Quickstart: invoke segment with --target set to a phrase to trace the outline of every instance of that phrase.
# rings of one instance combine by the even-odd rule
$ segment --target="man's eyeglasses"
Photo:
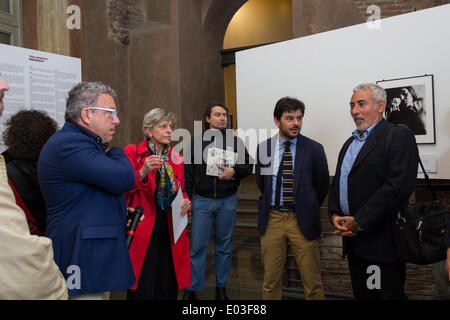
[[[111,118],[113,118],[117,115],[118,111],[115,109],[106,108],[94,107],[88,107],[88,109],[99,110],[107,111],[111,113]]]

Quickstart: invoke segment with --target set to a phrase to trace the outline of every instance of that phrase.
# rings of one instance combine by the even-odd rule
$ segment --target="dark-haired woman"
[[[27,216],[27,220],[32,234],[41,235],[45,234],[46,207],[37,178],[37,164],[40,152],[45,143],[56,131],[58,127],[55,121],[44,112],[36,110],[21,110],[10,118],[6,124],[6,128],[3,134],[3,139],[5,144],[8,148],[3,154],[7,167],[7,173],[9,181],[15,195],[17,204],[23,209]]]

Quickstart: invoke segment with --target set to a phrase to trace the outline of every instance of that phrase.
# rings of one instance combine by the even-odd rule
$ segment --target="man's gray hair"
[[[108,86],[100,82],[81,82],[71,89],[69,93],[66,103],[65,121],[76,121],[80,119],[82,109],[87,107],[96,106],[98,98],[101,94],[107,94],[111,96],[115,102],[117,96],[114,90]]]
[[[354,88],[353,91],[354,93],[360,90],[369,89],[372,91],[374,101],[377,105],[382,101],[387,101],[387,95],[385,90],[380,86],[376,84],[372,83],[363,83]]]
[[[151,128],[158,123],[163,120],[167,120],[172,121],[172,122],[175,127],[176,117],[173,112],[171,112],[161,108],[155,108],[145,114],[143,122],[143,127],[142,127],[144,134],[146,138],[149,138],[147,133],[145,129],[148,128],[152,129]]]

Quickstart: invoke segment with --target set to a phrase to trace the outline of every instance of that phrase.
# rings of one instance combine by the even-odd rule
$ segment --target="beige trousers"
[[[261,238],[262,259],[264,267],[263,300],[280,300],[282,295],[282,275],[287,253],[287,242],[289,241],[292,251],[295,257],[305,291],[305,296],[307,300],[317,300],[324,299],[324,295],[320,271],[321,270],[318,240],[310,241],[305,238],[298,227],[297,215],[293,212],[283,212],[271,209],[268,225],[265,233]]]

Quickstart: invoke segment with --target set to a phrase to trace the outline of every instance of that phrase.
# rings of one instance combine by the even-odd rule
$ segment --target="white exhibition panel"
[[[355,125],[350,115],[349,103],[353,88],[360,83],[434,74],[434,104],[436,144],[419,144],[420,155],[437,159],[437,172],[429,174],[431,178],[450,180],[450,4],[381,20],[381,29],[369,29],[366,24],[362,24],[238,52],[236,56],[237,106],[238,128],[246,132],[250,129],[277,129],[272,120],[274,107],[279,98],[289,96],[302,100],[307,105],[301,133],[323,144],[328,160],[330,174],[334,175],[339,151],[345,141],[355,129]],[[256,144],[252,143],[247,145],[252,155],[256,155]],[[260,137],[260,142],[266,138]]]
[[[63,127],[67,94],[73,86],[80,82],[82,78],[81,65],[81,59],[39,51],[26,49],[8,45],[0,44],[0,71],[1,77],[10,85],[10,90],[5,94],[3,115],[0,119],[0,133],[4,131],[6,121],[14,114],[23,109],[32,109],[44,111],[57,122],[58,126]],[[0,152],[3,152],[6,148],[0,134]]]

